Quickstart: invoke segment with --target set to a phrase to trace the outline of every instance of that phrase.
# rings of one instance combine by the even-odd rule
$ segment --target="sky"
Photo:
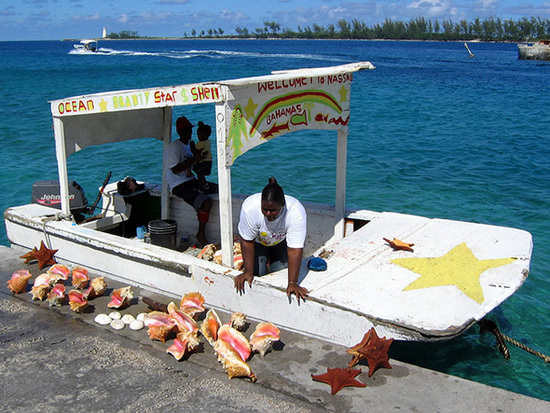
[[[516,20],[532,16],[550,19],[550,0],[395,0],[340,1],[336,0],[255,0],[251,1],[191,0],[0,0],[0,41],[23,40],[51,40],[93,38],[101,37],[103,26],[110,33],[126,30],[136,32],[139,36],[156,37],[179,37],[196,32],[222,29],[225,35],[236,33],[235,27],[247,28],[252,34],[256,28],[264,28],[264,22],[276,22],[283,28],[295,30],[317,24],[324,27],[330,24],[337,25],[338,20],[343,19],[349,22],[356,19],[370,27],[387,19],[398,21],[408,21],[413,18],[424,17],[433,20],[451,19],[454,23],[464,19],[470,21],[479,18],[497,17]]]

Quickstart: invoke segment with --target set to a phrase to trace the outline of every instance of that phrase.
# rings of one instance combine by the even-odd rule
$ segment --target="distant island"
[[[332,24],[325,26],[315,24],[311,26],[299,27],[295,30],[288,28],[282,28],[279,23],[272,21],[264,21],[264,26],[253,30],[242,27],[235,27],[235,34],[225,34],[224,30],[220,28],[215,29],[211,28],[198,32],[194,29],[190,32],[174,39],[218,38],[297,39],[351,39],[412,40],[463,41],[486,41],[523,42],[550,39],[550,20],[538,17],[524,18],[516,20],[496,18],[492,17],[482,20],[478,18],[472,21],[462,20],[454,23],[451,19],[437,20],[432,20],[422,17],[418,17],[406,22],[387,19],[382,23],[369,26],[356,18],[350,21],[339,19],[336,25]],[[104,39],[151,39],[151,37],[139,36],[136,31],[124,30],[117,33],[111,33],[104,35]],[[164,37],[153,37],[158,40]]]

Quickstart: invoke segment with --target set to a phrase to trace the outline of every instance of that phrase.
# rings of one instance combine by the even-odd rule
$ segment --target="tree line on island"
[[[302,27],[298,26],[297,30],[282,28],[279,23],[272,21],[265,21],[263,27],[256,28],[252,31],[244,27],[235,27],[235,34],[226,34],[222,28],[197,31],[193,29],[190,34],[184,33],[183,38],[269,38],[292,39],[365,39],[410,40],[432,40],[445,41],[464,40],[503,41],[518,42],[550,39],[550,20],[539,17],[523,18],[517,20],[496,18],[492,17],[482,20],[478,17],[472,21],[462,20],[454,23],[451,19],[432,20],[422,17],[418,17],[406,22],[387,19],[382,23],[369,26],[356,18],[350,21],[339,19],[336,25],[332,24],[326,26],[316,25]],[[115,39],[143,38],[134,31],[125,30],[118,33],[110,33],[106,38]]]

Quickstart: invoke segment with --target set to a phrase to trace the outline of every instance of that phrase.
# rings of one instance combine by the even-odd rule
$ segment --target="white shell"
[[[94,319],[95,322],[101,325],[106,325],[110,324],[112,320],[108,315],[104,314],[98,314]]]
[[[142,320],[138,320],[136,319],[129,324],[129,328],[133,330],[141,330],[143,327],[144,329],[144,323]]]
[[[129,324],[134,321],[135,321],[135,318],[130,314],[124,314],[121,319],[125,324]]]
[[[112,311],[109,315],[109,317],[113,320],[117,320],[121,319],[122,316],[121,316],[120,312],[116,311]]]
[[[125,326],[124,322],[119,319],[115,319],[111,321],[110,325],[113,329],[118,330],[119,330],[125,327]]]
[[[145,318],[146,313],[139,313],[137,317],[136,318],[137,320],[144,321],[144,316]]]

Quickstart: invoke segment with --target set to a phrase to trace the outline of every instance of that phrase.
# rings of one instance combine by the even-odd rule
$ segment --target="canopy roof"
[[[63,212],[69,215],[68,182],[66,156],[89,146],[147,137],[163,140],[166,147],[171,142],[173,106],[207,104],[216,104],[216,127],[218,170],[221,221],[222,245],[232,245],[231,210],[231,190],[230,167],[239,156],[256,146],[275,138],[294,131],[306,129],[322,129],[338,131],[337,170],[337,190],[335,206],[335,235],[343,231],[343,217],[345,206],[345,174],[348,125],[350,114],[350,90],[354,72],[365,69],[375,69],[371,62],[359,62],[331,67],[312,68],[274,72],[270,75],[230,80],[153,88],[109,92],[65,98],[50,102],[53,116]],[[164,177],[162,209],[163,219],[168,217],[168,188]],[[231,248],[224,248],[224,262],[232,262]]]

